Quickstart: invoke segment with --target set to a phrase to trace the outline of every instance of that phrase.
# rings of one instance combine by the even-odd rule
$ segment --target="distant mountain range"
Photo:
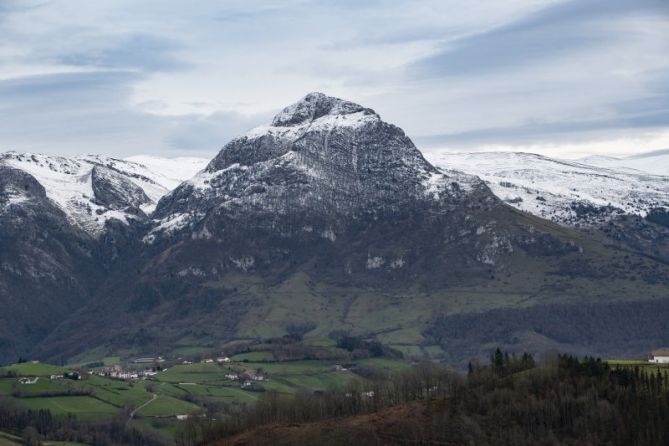
[[[459,169],[480,177],[500,199],[521,210],[563,224],[572,226],[602,223],[617,215],[630,214],[645,217],[651,210],[669,206],[669,170],[666,176],[653,175],[637,170],[621,167],[600,167],[577,161],[558,160],[535,154],[515,152],[477,152],[460,154],[445,153],[430,159],[436,166]],[[583,208],[591,208],[594,212],[589,213]],[[669,154],[664,156],[669,159]]]
[[[122,160],[93,155],[69,158],[10,152],[0,155],[0,305],[7,309],[0,317],[0,361],[32,356],[63,361],[94,352],[173,353],[185,345],[218,346],[230,340],[277,336],[297,330],[309,337],[325,337],[341,331],[372,337],[405,352],[459,363],[499,345],[536,351],[551,348],[600,354],[631,354],[669,341],[662,315],[669,306],[669,178],[637,170],[645,165],[655,170],[669,155],[664,152],[627,159],[563,161],[525,153],[442,154],[427,161],[401,129],[382,120],[372,109],[314,92],[280,112],[273,121],[229,142],[214,159],[137,157]]]
[[[601,167],[622,169],[638,171],[658,175],[665,176],[669,175],[669,148],[662,150],[658,150],[621,158],[605,156],[599,156],[595,155],[582,158],[579,161],[583,163]]]
[[[69,158],[25,153],[7,152],[0,155],[0,163],[22,171],[34,177],[45,189],[47,197],[66,214],[73,224],[94,235],[103,233],[107,220],[115,219],[125,223],[131,220],[144,218],[154,210],[159,199],[201,169],[206,162],[198,158],[176,158],[172,159],[147,156],[137,156],[124,160],[96,155],[88,155]],[[21,195],[19,190],[13,200],[19,200]]]

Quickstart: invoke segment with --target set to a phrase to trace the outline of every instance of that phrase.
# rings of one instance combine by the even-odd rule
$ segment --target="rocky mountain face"
[[[26,356],[32,348],[72,313],[89,302],[92,295],[123,249],[132,241],[132,227],[145,221],[160,197],[169,191],[170,180],[141,164],[99,156],[87,156],[70,158],[8,152],[0,155],[0,304],[3,309],[0,319],[0,361]]]
[[[669,170],[662,175],[647,172],[656,172],[651,166],[661,166],[667,155],[662,151],[623,159],[604,157],[590,157],[576,161],[560,160],[534,154],[510,152],[445,153],[431,156],[431,160],[438,166],[462,170],[480,177],[501,200],[518,209],[563,225],[581,229],[595,236],[603,236],[613,242],[620,242],[633,249],[669,260],[669,224],[664,223],[663,217],[669,208]],[[593,165],[585,162],[598,163]]]
[[[224,236],[234,220],[244,224],[235,230],[260,229],[276,231],[282,237],[315,237],[333,242],[354,222],[382,222],[393,216],[411,215],[438,207],[443,212],[454,206],[460,206],[472,195],[485,194],[490,207],[497,203],[477,178],[463,174],[441,173],[428,163],[401,129],[384,122],[373,111],[352,103],[318,94],[312,94],[277,115],[270,126],[257,128],[227,144],[200,174],[180,186],[160,202],[153,216],[155,224],[147,239],[150,244],[165,238],[169,240],[182,233],[208,239]]]
[[[79,237],[82,252],[62,249],[104,271],[74,303],[76,309],[54,329],[50,325],[32,354],[61,361],[92,348],[114,351],[120,348],[146,353],[168,353],[183,340],[213,347],[231,339],[279,336],[297,326],[310,336],[324,337],[341,330],[376,338],[394,347],[456,362],[485,352],[490,342],[525,349],[566,347],[559,334],[550,332],[550,313],[541,309],[588,304],[596,308],[637,299],[662,303],[669,285],[669,267],[659,259],[623,246],[610,246],[571,225],[558,224],[518,210],[512,201],[501,195],[493,181],[456,170],[456,162],[438,168],[427,161],[401,129],[383,121],[372,109],[314,92],[280,112],[271,122],[229,142],[203,170],[157,200],[158,181],[132,162],[88,157],[56,162],[37,157],[10,154],[3,166],[38,183],[50,182],[40,199],[71,237]],[[470,332],[459,339],[449,323],[482,326],[491,314],[499,326],[494,340],[476,338],[475,346],[467,349]],[[630,346],[592,343],[614,328],[605,327],[582,338],[584,351],[624,350]],[[515,319],[510,326],[497,316],[501,309],[536,308],[539,320]],[[20,186],[5,186],[6,206],[13,216],[22,205]],[[655,323],[636,338],[650,345],[665,339]],[[638,201],[651,199],[639,193]],[[56,182],[66,177],[68,186]]]
[[[299,270],[334,284],[356,284],[362,286],[386,286],[411,278],[415,284],[433,287],[480,282],[492,265],[503,264],[515,248],[566,252],[578,250],[574,245],[547,235],[538,237],[513,222],[498,222],[492,215],[512,214],[477,177],[453,171],[440,171],[428,163],[402,130],[383,121],[374,111],[349,102],[315,93],[279,113],[270,125],[257,128],[227,144],[202,172],[161,199],[154,213],[152,226],[143,240],[150,247],[146,250],[160,252],[160,262],[153,262],[150,272],[156,281],[175,276],[199,281],[218,280],[232,272],[270,274],[280,281]]]
[[[514,152],[476,152],[472,153],[443,153],[430,158],[436,166],[466,171],[481,178],[500,199],[520,210],[573,227],[598,225],[621,215],[637,215],[645,218],[653,209],[669,207],[669,172],[664,176],[627,169],[594,166],[574,161],[560,160],[534,154]]]
[[[6,152],[0,154],[0,164],[13,167],[34,177],[45,189],[48,198],[65,213],[71,223],[94,237],[98,237],[104,233],[107,221],[114,220],[127,224],[145,221],[148,214],[153,211],[159,199],[175,187],[180,181],[150,168],[138,161],[130,161],[95,155],[88,155],[69,158],[36,154]],[[183,181],[196,172],[191,168],[184,170],[186,174],[179,179]]]
[[[69,223],[67,215],[47,197],[45,189],[35,178],[21,170],[0,163],[0,307],[0,360],[15,359],[27,353],[73,311],[88,301],[93,287],[101,275],[94,255],[95,243],[87,234]]]

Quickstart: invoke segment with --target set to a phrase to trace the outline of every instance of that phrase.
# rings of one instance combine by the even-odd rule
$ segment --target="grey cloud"
[[[123,38],[113,43],[110,47],[66,54],[59,58],[60,63],[75,66],[91,66],[107,68],[128,69],[138,69],[146,72],[165,71],[170,71],[189,68],[189,64],[179,59],[174,53],[183,47],[177,40],[161,38],[147,34],[134,34]]]
[[[98,71],[22,77],[0,81],[0,150],[9,148],[69,153],[99,151],[117,155],[144,152],[168,154],[191,153],[212,154],[231,138],[269,119],[266,109],[283,107],[288,93],[321,87],[374,108],[406,130],[422,147],[441,145],[514,144],[596,139],[619,133],[669,128],[669,62],[662,64],[669,48],[664,29],[669,22],[669,3],[665,0],[571,0],[537,8],[535,4],[515,2],[507,7],[473,8],[462,24],[447,12],[467,3],[390,1],[258,1],[196,2],[193,6],[171,1],[144,4],[101,1],[104,13],[82,0],[82,12],[71,20],[59,11],[60,2],[0,1],[0,64],[27,67],[25,72],[94,70]],[[393,59],[395,47],[409,63],[380,69],[371,55]],[[234,105],[258,113],[250,117],[230,110]],[[164,116],[147,111],[189,113],[204,110],[201,114]],[[99,30],[95,24],[103,16],[112,20]]]
[[[625,0],[572,0],[545,9],[520,20],[490,31],[454,42],[448,42],[443,50],[416,63],[409,71],[413,76],[424,77],[482,74],[488,74],[495,71],[512,69],[516,70],[523,64],[537,63],[570,53],[584,47],[610,43],[612,39],[626,39],[625,35],[613,36],[609,31],[604,31],[593,25],[594,20],[628,16],[630,13],[669,14],[666,3],[658,0],[643,0],[636,2]]]
[[[98,152],[116,156],[126,156],[139,153],[152,153],[172,156],[185,153],[202,156],[212,156],[227,141],[261,122],[268,121],[266,115],[244,116],[231,112],[216,113],[209,116],[163,116],[146,113],[127,107],[126,100],[134,82],[140,75],[136,73],[118,72],[95,72],[37,76],[4,81],[0,81],[0,111],[3,117],[0,121],[0,133],[3,143],[1,150],[14,150],[66,154],[76,154],[86,152]]]

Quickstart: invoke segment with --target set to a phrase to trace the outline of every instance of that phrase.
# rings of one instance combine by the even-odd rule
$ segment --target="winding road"
[[[129,415],[129,417],[126,423],[126,427],[128,425],[131,420],[135,417],[136,412],[137,412],[146,406],[154,401],[158,396],[157,394],[153,393],[151,399],[133,410]]]

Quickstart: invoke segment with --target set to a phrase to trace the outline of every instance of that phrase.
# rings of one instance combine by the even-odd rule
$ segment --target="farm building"
[[[17,381],[21,384],[26,384],[30,385],[31,384],[36,384],[39,379],[39,377],[35,377],[31,378],[27,377],[23,377],[25,378],[21,378]]]
[[[663,348],[665,349],[660,349],[652,351],[649,360],[650,363],[655,363],[662,364],[669,363],[669,348]]]
[[[133,361],[133,362],[138,364],[147,363],[161,363],[165,361],[163,358],[159,356],[160,357],[148,357],[138,358]]]

